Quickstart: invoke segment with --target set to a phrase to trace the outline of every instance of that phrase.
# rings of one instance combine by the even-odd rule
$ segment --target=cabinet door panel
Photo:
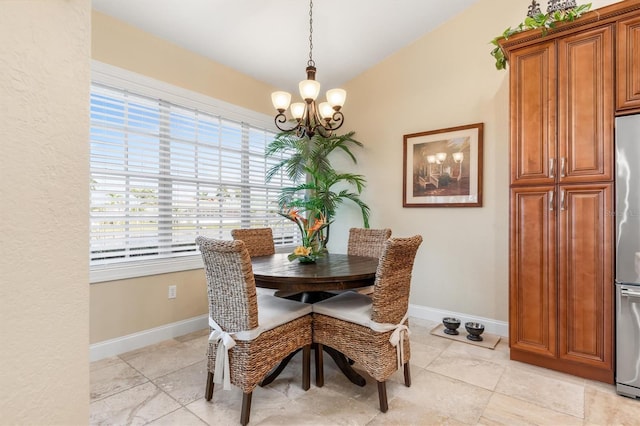
[[[511,90],[510,103],[511,125],[511,184],[553,184],[556,166],[550,162],[555,161],[556,103],[555,42],[549,42],[543,44],[521,49],[513,53],[510,60],[510,86]]]
[[[510,261],[510,344],[512,349],[519,349],[545,356],[552,357],[557,356],[556,343],[556,249],[556,228],[554,190],[553,185],[543,187],[533,187],[513,188],[511,194]]]
[[[617,110],[624,110],[636,108],[640,108],[640,17],[635,17],[630,19],[622,20],[617,24],[617,48],[616,52],[617,78],[617,99],[616,106]]]
[[[560,183],[599,181],[612,180],[613,156],[613,119],[614,115],[613,84],[613,31],[611,26],[605,26],[558,40],[558,139],[559,179]]]
[[[559,211],[559,352],[560,358],[607,369],[612,368],[613,304],[613,257],[612,250],[613,214],[613,183],[584,185],[560,186],[560,192],[564,194],[564,209]]]

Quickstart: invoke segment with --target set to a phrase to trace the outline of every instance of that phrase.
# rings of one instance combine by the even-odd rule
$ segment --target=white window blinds
[[[132,261],[181,257],[197,254],[194,239],[199,235],[230,240],[230,229],[237,228],[272,227],[277,245],[291,245],[298,239],[296,226],[277,215],[280,189],[293,184],[281,174],[265,184],[265,173],[275,162],[264,157],[265,147],[274,137],[274,133],[249,123],[231,120],[211,113],[94,82],[91,91],[90,168],[91,172],[90,255],[92,266],[109,265],[117,266]]]

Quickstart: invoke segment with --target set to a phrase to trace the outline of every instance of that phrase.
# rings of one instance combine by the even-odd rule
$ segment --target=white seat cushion
[[[272,289],[266,288],[256,287],[256,293],[258,296],[263,295],[269,295],[274,296],[275,294],[278,290],[276,289]]]
[[[314,313],[325,315],[349,322],[358,324],[369,328],[371,324],[372,302],[371,297],[367,295],[351,291],[347,291],[338,295],[312,305]]]
[[[258,320],[259,328],[262,332],[270,330],[291,321],[309,314],[312,312],[312,307],[308,304],[278,297],[269,295],[262,294],[257,296],[258,312]]]

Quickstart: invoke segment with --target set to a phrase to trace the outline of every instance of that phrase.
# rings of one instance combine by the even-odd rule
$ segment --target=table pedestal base
[[[330,347],[322,345],[322,348],[334,361],[336,365],[351,382],[361,387],[366,386],[366,380],[352,368],[347,358],[340,352]],[[272,370],[260,383],[260,386],[266,386],[275,380],[282,372],[291,360],[301,349],[292,353],[282,360],[279,365]],[[324,385],[323,374],[323,363],[321,362],[323,355],[321,351],[318,351],[318,344],[313,344],[315,356],[316,370],[316,386],[321,387]]]

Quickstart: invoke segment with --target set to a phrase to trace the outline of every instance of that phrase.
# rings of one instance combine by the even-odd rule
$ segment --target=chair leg
[[[316,386],[321,388],[324,384],[323,369],[323,350],[322,345],[318,343],[319,344],[315,344],[315,364]]]
[[[380,411],[384,413],[388,411],[388,406],[386,388],[386,383],[383,381],[379,381],[377,382],[378,386],[379,401],[380,407]]]
[[[303,348],[303,377],[302,386],[303,390],[307,391],[310,387],[310,358],[311,354],[310,345],[305,345]]]
[[[248,424],[249,423],[250,413],[251,406],[252,392],[248,392],[250,393],[244,393],[243,396],[241,416],[241,424],[244,426]]]
[[[207,401],[211,401],[214,389],[213,377],[213,373],[212,372],[208,372],[207,377],[205,394],[205,398]]]
[[[411,380],[410,371],[409,362],[406,362],[404,365],[404,378],[406,388],[411,386]]]

